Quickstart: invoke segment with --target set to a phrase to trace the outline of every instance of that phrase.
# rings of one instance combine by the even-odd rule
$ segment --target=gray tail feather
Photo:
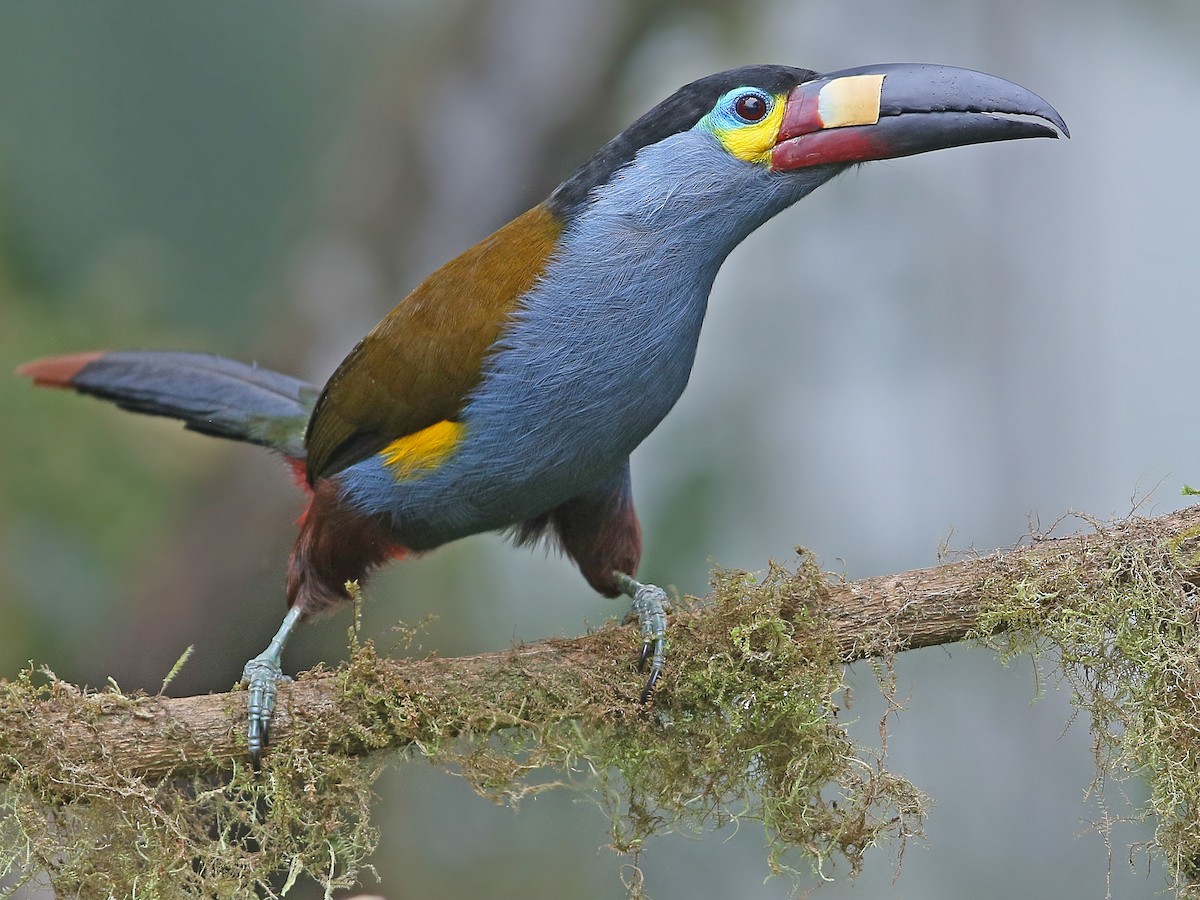
[[[111,401],[130,411],[181,419],[190,430],[219,437],[262,445],[296,460],[305,459],[304,433],[319,390],[303,381],[270,370],[213,355],[165,351],[123,351],[85,356],[52,358],[29,364],[21,370],[39,383],[70,388]]]

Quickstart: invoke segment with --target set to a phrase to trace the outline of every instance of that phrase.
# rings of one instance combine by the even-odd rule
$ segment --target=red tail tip
[[[26,363],[17,368],[16,375],[31,378],[35,385],[59,387],[70,387],[75,376],[89,364],[105,355],[101,350],[85,353],[73,354],[43,358]]]

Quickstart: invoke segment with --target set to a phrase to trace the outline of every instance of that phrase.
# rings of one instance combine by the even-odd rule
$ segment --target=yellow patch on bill
[[[736,157],[751,163],[768,163],[779,132],[786,104],[786,96],[776,96],[769,113],[759,122],[728,129],[717,129],[716,135],[730,153]]]
[[[380,452],[385,466],[391,469],[398,481],[417,476],[436,468],[447,459],[461,441],[465,430],[464,423],[443,420],[422,430],[393,441]]]
[[[884,74],[848,76],[835,79],[821,88],[818,100],[818,112],[824,128],[831,128],[858,125],[870,125],[878,123]]]

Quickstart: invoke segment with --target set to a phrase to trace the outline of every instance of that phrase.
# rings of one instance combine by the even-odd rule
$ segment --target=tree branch
[[[632,669],[636,637],[632,628],[609,625],[583,637],[550,640],[502,651],[455,659],[390,660],[378,658],[368,649],[358,653],[346,669],[311,673],[281,687],[271,741],[281,747],[297,729],[303,730],[305,747],[358,753],[440,739],[463,732],[481,732],[570,719],[585,710],[618,722],[637,720],[640,677]],[[779,615],[784,619],[815,615],[825,622],[842,661],[962,640],[980,624],[981,611],[998,595],[1032,574],[1068,570],[1085,579],[1090,568],[1110,567],[1112,554],[1128,546],[1170,541],[1187,578],[1193,578],[1200,531],[1199,506],[1155,519],[1133,519],[1086,534],[1032,541],[1029,546],[920,570],[849,582],[805,568],[787,577]],[[29,759],[46,755],[47,734],[62,771],[103,761],[114,769],[149,778],[220,771],[244,760],[245,692],[186,697],[128,697],[106,692],[86,693],[57,682],[52,697],[27,705],[19,692],[0,692],[0,780]],[[749,597],[761,586],[748,579],[718,579],[714,594],[672,616],[670,663],[685,659],[687,646],[721,624],[719,608],[732,600],[731,591]],[[371,699],[379,689],[393,695],[385,715]],[[661,691],[669,695],[673,679],[669,670]],[[1052,591],[1039,602],[1054,603]]]

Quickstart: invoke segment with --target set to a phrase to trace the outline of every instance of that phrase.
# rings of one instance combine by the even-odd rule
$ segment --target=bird
[[[189,430],[267,447],[291,465],[308,498],[286,569],[287,615],[264,651],[245,664],[247,749],[256,767],[268,742],[284,648],[297,623],[350,603],[349,586],[396,557],[425,552],[477,532],[506,532],[519,546],[550,542],[574,562],[589,585],[605,597],[628,596],[642,639],[637,668],[648,676],[640,700],[649,703],[664,669],[668,598],[660,586],[637,580],[643,540],[631,493],[630,455],[676,404],[690,377],[711,288],[723,261],[751,232],[839,174],[860,163],[985,142],[1070,135],[1063,117],[1040,96],[1005,79],[973,70],[931,64],[891,63],[829,72],[781,65],[749,65],[701,77],[658,103],[595,153],[543,200],[427,276],[352,349],[322,388],[265,368],[208,354],[146,350],[77,353],[34,360],[17,370],[35,383],[104,398],[130,411],[180,419]]]

